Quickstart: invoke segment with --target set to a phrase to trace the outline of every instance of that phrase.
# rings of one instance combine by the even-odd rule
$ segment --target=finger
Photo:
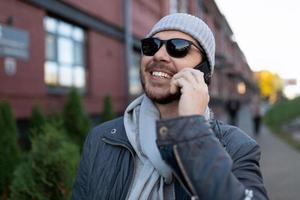
[[[182,70],[187,71],[189,71],[195,78],[198,83],[203,83],[204,81],[204,73],[201,71],[197,69],[191,68],[186,68]]]
[[[204,78],[204,73],[202,71],[198,70],[194,70],[193,73],[193,74],[195,77],[198,83],[205,83]]]
[[[192,84],[197,84],[198,82],[197,78],[196,77],[191,70],[183,70],[179,72],[175,75],[173,77],[174,80],[182,78],[186,79],[186,80]]]
[[[175,94],[178,90],[182,90],[181,89],[184,85],[188,85],[188,82],[185,80],[184,79],[185,78],[178,78],[176,79],[172,79],[170,83],[170,92],[171,94]],[[182,81],[184,80],[186,83],[187,84],[183,84]]]
[[[181,70],[174,75],[173,78],[177,79],[178,78],[184,73],[187,71],[189,71],[189,68],[185,68]]]
[[[172,81],[173,84],[176,88],[176,92],[179,88],[182,93],[184,89],[192,88],[191,84],[185,79],[183,78],[179,78],[177,79]]]
[[[177,92],[179,88],[175,82],[175,81],[173,78],[170,83],[170,92],[171,94],[175,94]]]
[[[197,83],[205,83],[204,78],[204,73],[201,71],[197,69],[189,68],[185,68],[181,70],[181,71],[174,75],[174,77],[175,79],[181,77],[181,75],[187,73],[191,73],[194,77]]]
[[[190,90],[195,91],[207,93],[205,92],[208,91],[208,88],[204,81],[203,77],[203,73],[199,71],[190,69],[190,70],[181,71],[176,77],[172,78],[173,81],[172,86],[170,89],[170,92],[173,93],[177,92],[179,86],[181,89],[183,91],[181,92]],[[184,80],[185,82],[183,83],[182,81]],[[176,80],[180,80],[179,82]]]

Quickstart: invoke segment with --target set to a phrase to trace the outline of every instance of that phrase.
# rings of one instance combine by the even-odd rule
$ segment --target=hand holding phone
[[[170,85],[170,93],[175,94],[179,90],[181,93],[178,106],[178,116],[197,115],[203,115],[207,107],[209,100],[208,86],[205,82],[204,77],[204,73],[194,68],[185,68],[176,74],[172,78]]]

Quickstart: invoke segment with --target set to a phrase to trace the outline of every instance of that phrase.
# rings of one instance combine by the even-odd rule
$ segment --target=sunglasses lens
[[[143,54],[147,56],[153,56],[159,49],[161,45],[161,41],[155,38],[146,38],[141,40],[141,46]]]
[[[167,45],[167,50],[170,56],[177,58],[181,58],[186,56],[187,55],[191,45],[187,40],[181,39],[170,39],[172,40],[168,40]]]
[[[154,55],[160,48],[163,44],[164,43],[166,42],[166,48],[169,55],[176,58],[182,58],[186,56],[190,50],[191,44],[189,41],[182,39],[172,39],[164,41],[157,38],[146,38],[141,40],[141,46],[143,54],[147,56],[154,56]]]

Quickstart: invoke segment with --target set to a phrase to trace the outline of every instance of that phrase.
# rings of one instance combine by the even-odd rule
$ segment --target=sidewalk
[[[290,147],[275,136],[263,125],[260,135],[256,139],[261,147],[262,154],[261,167],[265,183],[269,196],[271,200],[293,200],[300,199],[300,153]],[[249,107],[245,106],[241,110],[239,114],[239,127],[253,137],[252,130],[252,125]]]

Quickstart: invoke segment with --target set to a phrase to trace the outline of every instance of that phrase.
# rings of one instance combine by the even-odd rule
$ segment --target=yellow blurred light
[[[246,86],[244,82],[239,82],[237,86],[237,90],[239,94],[245,94],[246,92]]]

